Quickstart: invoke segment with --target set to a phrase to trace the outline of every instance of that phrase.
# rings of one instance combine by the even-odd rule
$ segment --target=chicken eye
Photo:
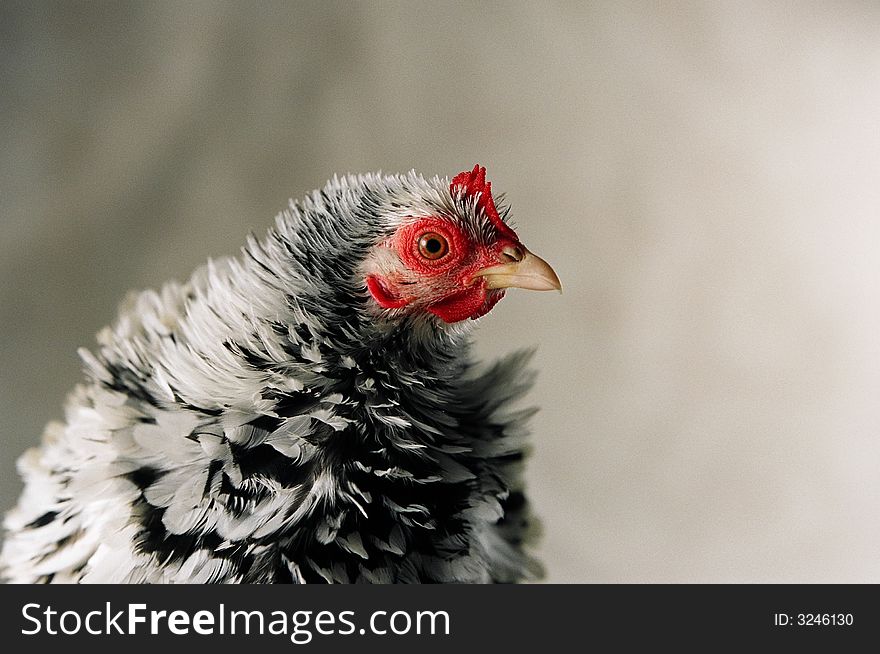
[[[418,243],[419,252],[425,259],[436,260],[441,258],[447,254],[449,250],[448,242],[445,237],[437,233],[429,232],[421,236]]]

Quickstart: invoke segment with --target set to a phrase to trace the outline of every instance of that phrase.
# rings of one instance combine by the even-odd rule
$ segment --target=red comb
[[[482,209],[501,234],[519,241],[516,233],[507,225],[502,220],[495,206],[491,191],[491,183],[486,181],[485,177],[486,169],[476,164],[472,171],[465,171],[455,176],[450,185],[450,192],[454,195],[457,189],[461,189],[464,195],[471,196],[480,193],[477,206]]]

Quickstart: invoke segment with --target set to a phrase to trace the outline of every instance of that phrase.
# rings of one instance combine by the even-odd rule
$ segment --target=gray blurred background
[[[565,295],[513,292],[483,322],[477,335],[479,353],[489,357],[537,342],[540,374],[529,484],[546,529],[541,551],[551,582],[880,582],[880,6],[873,2],[669,3],[578,2],[426,3],[4,3],[0,4],[0,427],[0,507],[9,508],[20,490],[13,461],[61,411],[65,394],[81,376],[75,350],[111,320],[125,291],[184,277],[210,255],[235,254],[250,229],[261,234],[288,200],[321,185],[333,172],[406,171],[451,175],[481,162],[497,191],[506,191],[524,243],[554,264],[565,285]]]

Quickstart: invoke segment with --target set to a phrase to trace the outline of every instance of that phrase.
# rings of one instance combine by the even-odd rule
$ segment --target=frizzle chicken
[[[130,296],[113,326],[99,333],[97,352],[81,351],[88,379],[71,394],[64,424],[49,424],[40,447],[25,452],[18,464],[26,485],[17,507],[6,517],[7,534],[0,561],[3,576],[10,582],[246,582],[511,582],[535,577],[541,568],[526,551],[534,526],[520,481],[526,422],[531,412],[511,405],[531,384],[522,353],[485,368],[475,367],[469,353],[468,328],[499,301],[507,288],[560,289],[551,266],[527,250],[497,207],[480,166],[451,179],[370,175],[337,178],[280,214],[264,240],[250,238],[240,258],[207,263],[188,282]]]

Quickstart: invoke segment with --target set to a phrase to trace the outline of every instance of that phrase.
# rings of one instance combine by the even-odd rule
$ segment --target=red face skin
[[[476,272],[506,261],[501,248],[520,245],[515,233],[503,234],[491,246],[476,244],[451,221],[435,217],[428,217],[403,226],[383,245],[395,252],[400,263],[394,270],[372,273],[367,276],[366,285],[371,295],[380,306],[387,309],[396,309],[407,307],[432,313],[447,323],[479,318],[487,313],[505,295],[503,290],[487,290],[484,277],[474,277]],[[447,246],[440,256],[427,250],[424,241],[435,239]]]

